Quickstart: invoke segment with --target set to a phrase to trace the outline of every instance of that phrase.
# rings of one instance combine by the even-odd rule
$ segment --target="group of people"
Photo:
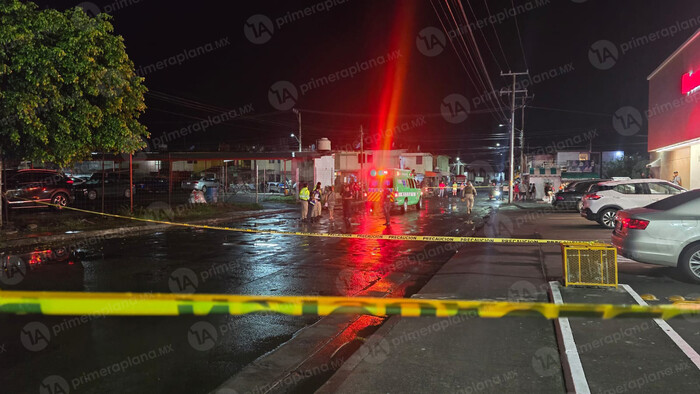
[[[304,183],[300,184],[301,188],[299,194],[299,198],[301,206],[301,222],[316,222],[320,220],[322,216],[323,208],[327,208],[329,213],[329,219],[332,223],[335,219],[334,214],[337,198],[336,190],[334,186],[327,186],[324,189],[319,181],[313,190],[309,190],[308,184]],[[357,191],[349,184],[345,184],[340,194],[342,199],[343,217],[346,225],[350,225],[350,218],[352,214],[352,202],[356,197]]]
[[[444,181],[440,181],[438,187],[438,197],[449,197],[450,195],[454,197],[458,197],[464,199],[469,193],[466,191],[470,185],[473,189],[474,187],[470,181],[462,182],[459,183],[455,181],[450,185],[447,185]]]
[[[301,220],[304,222],[310,222],[319,221],[322,215],[322,210],[325,205],[329,210],[329,216],[330,220],[333,220],[333,214],[336,202],[336,198],[335,191],[333,186],[329,186],[323,189],[321,183],[319,181],[311,192],[306,183],[301,183],[301,189],[299,193],[299,197],[301,204]]]

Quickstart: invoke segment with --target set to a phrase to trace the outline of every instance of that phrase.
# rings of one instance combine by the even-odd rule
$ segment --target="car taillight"
[[[599,195],[598,195],[594,193],[593,194],[589,194],[585,196],[586,199],[593,200],[598,200],[603,197]]]
[[[69,184],[73,184],[74,182],[75,181],[68,179],[70,180],[66,180],[66,183]]]
[[[560,201],[565,199],[563,198],[565,197],[560,196],[556,196],[556,199]]]
[[[622,228],[635,229],[645,230],[650,222],[647,220],[638,219],[622,218],[621,220]]]

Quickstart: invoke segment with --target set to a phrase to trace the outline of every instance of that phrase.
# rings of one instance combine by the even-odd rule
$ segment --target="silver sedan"
[[[700,189],[698,189],[670,197],[641,208],[619,211],[616,216],[614,230],[612,236],[612,242],[620,255],[639,262],[668,266],[677,267],[692,281],[700,284]]]

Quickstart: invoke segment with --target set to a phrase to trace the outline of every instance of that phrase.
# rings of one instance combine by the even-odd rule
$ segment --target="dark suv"
[[[130,198],[131,194],[134,190],[134,186],[129,184],[129,172],[104,172],[104,188],[102,183],[103,179],[103,172],[95,172],[87,181],[76,188],[76,194],[89,200],[95,200],[101,196],[104,189],[104,196],[110,198]]]
[[[73,180],[61,173],[53,170],[37,169],[20,170],[15,174],[8,178],[6,185],[6,200],[9,207],[14,208],[49,207],[46,203],[55,204],[54,208],[59,209],[72,203],[74,199],[72,191]]]

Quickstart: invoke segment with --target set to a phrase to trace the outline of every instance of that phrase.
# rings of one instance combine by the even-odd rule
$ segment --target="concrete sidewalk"
[[[542,319],[476,319],[465,316],[447,319],[431,318],[407,318],[393,317],[373,335],[365,343],[318,392],[365,393],[484,392],[488,393],[519,392],[557,393],[566,392],[563,374],[558,362],[557,344],[553,322]],[[519,301],[548,301],[539,246],[496,246],[492,244],[471,244],[462,248],[414,297],[506,300]],[[519,225],[517,234],[513,234],[512,219],[504,220],[501,214],[496,214],[478,236],[502,236],[535,237],[532,225]]]
[[[581,318],[569,319],[563,330],[561,320],[552,321],[533,318],[474,319],[467,316],[447,319],[392,317],[358,350],[318,392],[323,393],[412,393],[435,392],[486,393],[563,393],[574,390],[573,380],[584,382],[575,390],[582,393],[599,392],[697,392],[700,371],[669,331],[670,327],[651,319],[607,320]],[[528,246],[471,244],[462,248],[414,297],[477,299],[551,302],[549,281],[562,279],[561,251],[558,245]],[[549,206],[535,203],[501,206],[478,236],[609,241],[609,230],[603,230],[572,213],[558,211]],[[638,300],[624,286],[616,289],[562,288],[560,292],[563,302],[637,304]],[[578,365],[571,365],[571,360],[578,360]],[[562,337],[568,335],[568,346]]]

